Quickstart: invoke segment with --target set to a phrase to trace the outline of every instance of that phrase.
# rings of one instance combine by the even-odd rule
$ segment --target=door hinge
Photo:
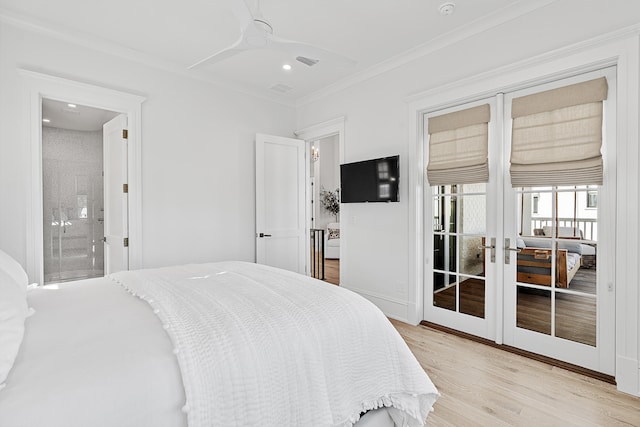
[[[123,241],[123,243],[124,247],[128,247],[129,245],[129,238],[127,237],[125,237]]]
[[[128,139],[128,131],[127,129],[123,129],[122,132],[122,138],[124,139]]]
[[[123,184],[123,193],[128,193],[128,184]]]

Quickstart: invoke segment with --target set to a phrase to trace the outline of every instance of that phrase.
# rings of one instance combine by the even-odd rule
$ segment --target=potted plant
[[[340,209],[339,189],[332,191],[325,190],[324,188],[321,188],[320,195],[320,201],[324,209],[333,214],[336,218],[337,223]]]

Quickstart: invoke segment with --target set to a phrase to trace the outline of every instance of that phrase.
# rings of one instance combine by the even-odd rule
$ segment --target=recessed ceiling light
[[[68,103],[68,105],[67,103],[68,107],[72,108],[76,108],[77,106],[76,104]]]
[[[42,122],[47,123],[51,122],[50,121],[50,119],[44,118],[43,117]]]
[[[285,64],[281,67],[285,70],[288,71],[292,69],[292,66],[289,64]]]
[[[446,2],[448,3],[444,3],[439,6],[439,13],[444,16],[453,14],[455,10],[455,4],[451,2]]]

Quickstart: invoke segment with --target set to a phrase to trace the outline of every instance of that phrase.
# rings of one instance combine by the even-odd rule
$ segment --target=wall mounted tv
[[[341,201],[343,203],[382,202],[398,202],[399,164],[399,156],[387,157],[345,164],[340,165]]]

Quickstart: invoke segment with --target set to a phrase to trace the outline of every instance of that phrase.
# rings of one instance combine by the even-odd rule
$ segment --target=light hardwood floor
[[[617,391],[615,386],[601,381],[450,334],[422,326],[413,326],[392,320],[393,324],[403,337],[442,395],[427,420],[428,426],[640,426],[640,399]]]
[[[325,281],[339,286],[340,280],[340,259],[325,259]]]

